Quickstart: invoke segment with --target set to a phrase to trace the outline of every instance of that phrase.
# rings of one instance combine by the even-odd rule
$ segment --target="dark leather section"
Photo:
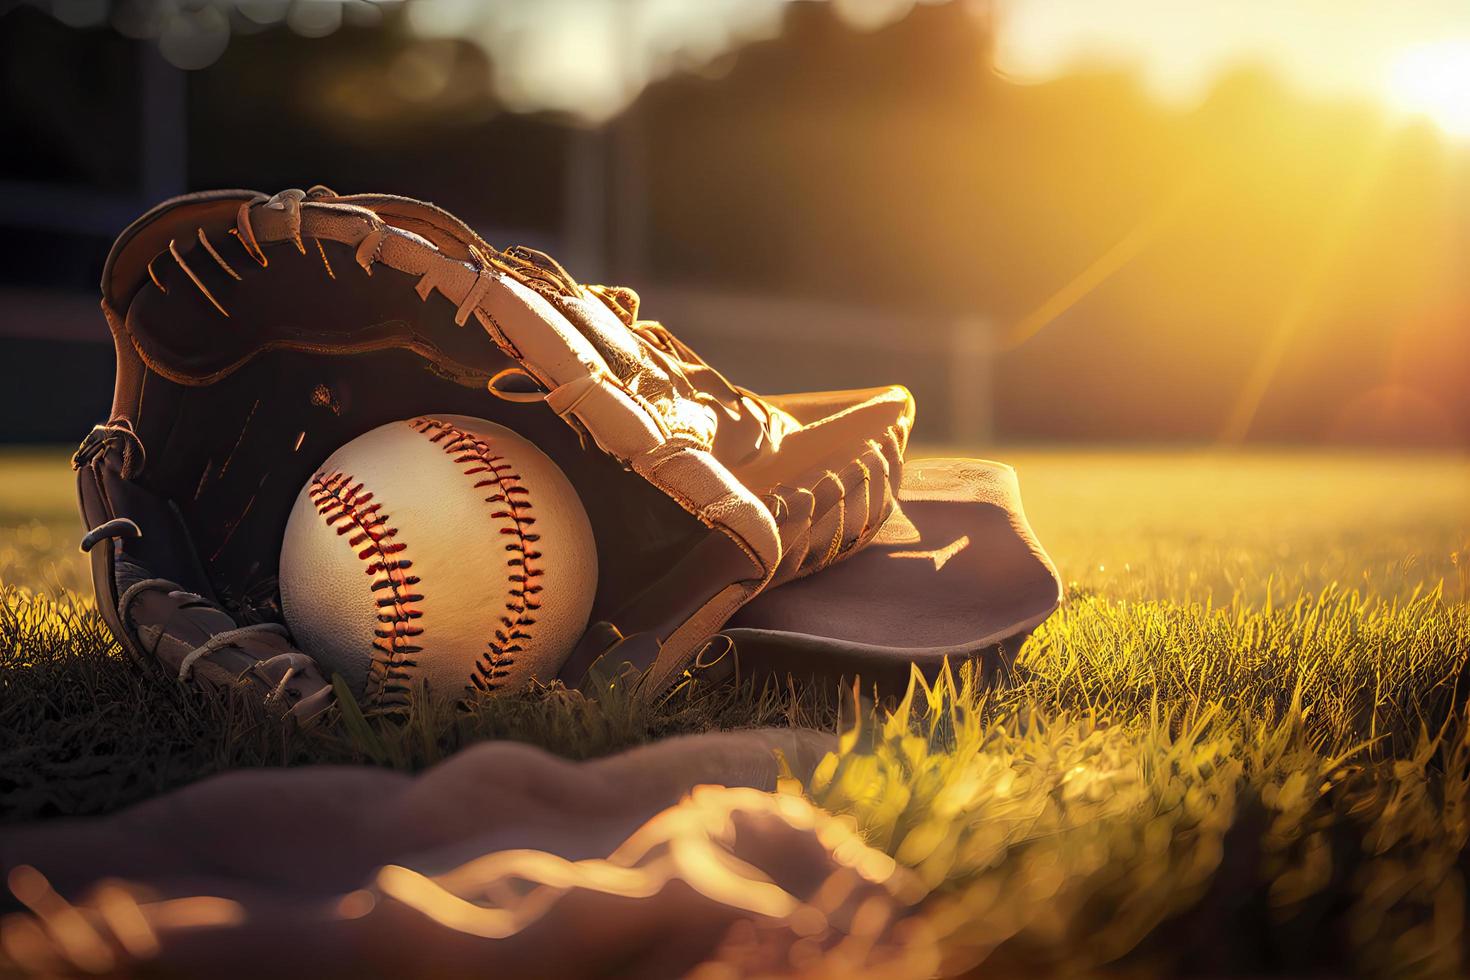
[[[902,692],[912,665],[932,677],[949,657],[954,668],[966,660],[977,659],[987,680],[1004,675],[1025,637],[1055,609],[1061,592],[1057,574],[1024,518],[1016,475],[1007,467],[974,459],[909,460],[899,494],[901,520],[883,528],[864,550],[822,572],[766,590],[731,617],[723,634],[733,641],[742,677],[830,681],[860,677],[864,685]]]
[[[337,354],[392,348],[414,349],[446,373],[479,388],[494,373],[514,363],[494,346],[475,325],[456,326],[453,306],[437,291],[422,301],[415,291],[416,278],[378,264],[370,274],[359,265],[351,246],[306,237],[303,252],[290,241],[263,246],[264,267],[227,227],[204,228],[218,260],[198,237],[199,227],[186,225],[172,241],[177,261],[167,247],[150,261],[152,275],[141,283],[126,309],[125,332],[143,360],[155,371],[184,384],[204,384],[218,379],[263,351],[279,348]]]
[[[748,556],[734,541],[722,534],[707,534],[671,565],[666,574],[648,579],[643,590],[623,606],[605,617],[594,616],[594,625],[600,617],[611,628],[590,628],[558,676],[569,686],[578,686],[596,661],[605,656],[608,661],[627,662],[640,671],[650,668],[658,654],[660,643],[721,590],[749,577],[752,567]]]
[[[140,537],[113,541],[114,556],[121,562],[145,570],[153,576],[167,579],[190,591],[213,597],[213,589],[196,553],[190,532],[172,501],[151,491],[141,484],[123,479],[111,468],[103,468],[100,477],[114,511],[131,519],[143,533]],[[118,594],[131,583],[119,582]]]
[[[118,580],[118,567],[146,570],[147,576],[166,578],[189,590],[211,596],[211,585],[199,562],[188,529],[173,502],[138,483],[124,479],[117,470],[118,451],[114,445],[78,469],[78,496],[84,524],[88,530],[120,516],[129,519],[141,533],[135,536],[120,536],[98,542],[90,551],[99,601],[104,600],[104,615],[115,617],[116,598],[132,583]],[[109,619],[109,626],[118,625]]]
[[[110,540],[105,540],[94,546],[88,554],[93,587],[99,612],[107,626],[126,654],[137,663],[142,663],[142,655],[133,637],[123,628],[119,618],[116,602],[118,594],[114,564],[115,544]],[[104,464],[99,460],[94,460],[81,466],[77,471],[78,497],[84,533],[117,517],[106,500],[98,470]]]

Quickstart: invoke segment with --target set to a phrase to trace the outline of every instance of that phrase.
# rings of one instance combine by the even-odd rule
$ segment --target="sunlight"
[[[1051,295],[1040,305],[1008,328],[1001,340],[1001,350],[1013,350],[1023,345],[1075,306],[1157,240],[1161,232],[1170,227],[1190,203],[1194,201],[1204,186],[1197,175],[1182,183],[1176,191],[1162,199],[1159,205],[1076,276]]]
[[[1045,82],[1084,66],[1130,69],[1158,98],[1186,107],[1201,102],[1221,77],[1242,66],[1263,66],[1307,95],[1388,100],[1401,109],[1431,116],[1450,133],[1470,134],[1470,7],[1461,0],[1421,0],[1415,3],[1375,3],[1370,0],[1199,0],[1183,4],[1168,0],[1115,0],[1089,4],[1058,0],[991,0],[998,10],[995,58],[1000,73],[1022,83]]]
[[[1386,133],[1370,150],[1352,174],[1339,197],[1340,207],[1319,226],[1317,239],[1302,256],[1301,274],[1235,402],[1221,432],[1221,442],[1238,445],[1245,441],[1289,348],[1322,301],[1324,286],[1356,231],[1371,197],[1371,192],[1383,169],[1391,143]]]
[[[1391,64],[1387,79],[1387,95],[1391,103],[1401,110],[1428,117],[1446,132],[1457,136],[1470,138],[1470,37],[1425,43],[1406,50]]]

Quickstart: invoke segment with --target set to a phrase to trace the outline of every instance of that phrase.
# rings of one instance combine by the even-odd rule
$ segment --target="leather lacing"
[[[228,233],[236,239],[248,256],[262,268],[268,267],[269,260],[254,231],[251,212],[257,205],[278,208],[286,213],[287,228],[293,243],[303,255],[308,254],[301,232],[302,225],[301,206],[302,201],[335,196],[329,189],[317,186],[308,191],[288,190],[269,198],[258,194],[241,203],[237,210],[235,225]],[[176,240],[170,240],[165,251],[218,312],[228,318],[231,314],[179,252]],[[386,225],[373,215],[374,228],[359,245],[358,260],[368,274],[387,233]],[[235,281],[243,281],[241,276],[213,244],[201,226],[197,231],[198,240],[205,252],[225,274]],[[165,253],[161,252],[147,263],[146,270],[153,284],[167,295],[167,289],[152,266]],[[337,278],[319,239],[314,240],[329,278]]]
[[[176,613],[190,608],[207,607],[228,616],[218,605],[198,594],[183,589],[177,583],[161,578],[147,578],[134,583],[122,593],[117,602],[119,621],[137,637],[137,629],[130,616],[131,607],[144,592],[151,590],[161,591],[178,603]],[[274,634],[289,639],[289,634],[284,626],[274,623],[257,623],[222,631],[212,636],[204,643],[192,649],[182,660],[177,677],[180,682],[188,681],[197,662],[215,652],[235,644],[243,637],[253,634]],[[298,659],[305,659],[302,653],[291,651],[260,661],[241,673],[240,677],[254,669],[264,671],[285,661],[287,671],[265,697],[267,707],[283,702],[287,686],[301,668]],[[81,550],[86,553],[103,541],[141,537],[141,531],[135,522],[126,518],[114,518],[88,531],[81,541]],[[160,625],[159,638],[169,634],[169,620]],[[156,649],[147,649],[149,655],[156,655]]]
[[[143,593],[152,590],[161,591],[177,603],[175,615],[193,608],[203,607],[224,613],[218,605],[198,594],[183,589],[176,583],[162,578],[151,578],[136,582],[123,592],[118,601],[118,616],[123,625],[137,635],[137,629],[130,616],[132,606]],[[290,638],[286,628],[278,623],[258,623],[223,631],[212,636],[204,643],[192,649],[182,660],[177,677],[180,682],[187,682],[191,677],[195,663],[211,654],[236,644],[243,636],[269,634]],[[241,673],[240,678],[252,670],[267,671],[272,667],[284,663],[286,671],[265,699],[267,707],[285,700],[287,686],[301,668],[300,661],[308,658],[297,651],[288,651],[257,662]],[[170,620],[159,625],[159,639],[170,634]],[[147,653],[156,657],[156,649],[146,649]]]
[[[146,450],[133,428],[131,420],[125,417],[114,417],[104,424],[95,425],[83,440],[74,454],[71,461],[73,470],[78,470],[114,445],[120,446],[119,473],[125,479],[130,479],[141,473],[146,464],[147,457]],[[83,551],[91,550],[89,546],[83,545]]]
[[[471,242],[467,247],[474,261],[471,266],[477,273],[476,281],[456,305],[454,323],[462,327],[472,315],[478,318],[493,340],[506,354],[519,360],[520,356],[491,315],[478,306],[499,275],[506,272],[545,292],[549,287],[547,278],[524,274],[516,270],[537,268],[513,249],[502,257],[488,256]],[[236,212],[235,227],[229,230],[250,258],[263,268],[269,267],[269,260],[253,228],[252,211],[261,206],[284,211],[289,238],[301,254],[308,254],[302,233],[302,202],[337,196],[329,189],[317,185],[309,191],[287,190],[269,198],[259,194],[241,203]],[[390,233],[390,226],[369,210],[361,210],[371,227],[356,245],[354,258],[367,275],[371,275]],[[165,250],[217,311],[228,318],[230,313],[183,257],[173,239]],[[198,238],[205,251],[228,276],[239,282],[242,278],[214,246],[202,227],[198,229]],[[437,284],[432,268],[422,275],[416,290],[421,300],[426,300]],[[313,238],[325,272],[334,281],[337,277],[320,239]],[[530,401],[535,397],[523,392],[506,393],[492,384],[491,393],[511,401]],[[147,272],[154,285],[167,295],[168,290],[152,267],[162,252],[148,263]],[[574,288],[575,284],[558,265],[562,282]]]

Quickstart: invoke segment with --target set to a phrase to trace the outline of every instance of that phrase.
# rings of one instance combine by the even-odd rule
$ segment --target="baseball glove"
[[[125,651],[207,688],[247,686],[280,713],[309,719],[331,702],[330,681],[292,642],[281,616],[276,576],[284,525],[296,493],[330,451],[375,426],[432,411],[481,416],[531,438],[565,471],[585,504],[598,543],[599,583],[590,625],[560,676],[575,687],[599,660],[636,667],[644,695],[656,697],[692,674],[790,674],[902,685],[912,662],[933,671],[948,657],[1009,652],[1058,602],[1056,574],[1025,522],[1010,469],[976,461],[923,461],[904,474],[903,456],[915,405],[902,387],[764,397],[732,384],[660,324],[643,318],[631,289],[579,284],[549,256],[523,246],[497,251],[457,218],[428,203],[386,195],[340,196],[320,187],[267,196],[243,190],[196,194],[166,202],[136,221],[117,241],[104,268],[102,304],[116,347],[117,377],[111,417],[84,440],[74,462],[99,608]],[[389,708],[407,701],[412,666],[392,648],[382,652],[368,701]]]

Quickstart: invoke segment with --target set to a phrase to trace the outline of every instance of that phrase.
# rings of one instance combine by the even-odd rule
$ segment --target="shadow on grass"
[[[554,682],[516,694],[481,697],[465,706],[435,705],[419,699],[408,712],[368,716],[345,700],[304,731],[270,716],[245,694],[205,697],[156,670],[137,667],[122,654],[92,604],[72,597],[52,598],[9,588],[0,593],[0,823],[107,813],[220,771],[239,768],[320,764],[370,764],[417,772],[473,743],[488,740],[525,741],[572,760],[597,757],[670,735],[759,726],[804,726],[831,729],[836,718],[835,697],[781,690],[728,687],[684,692],[654,706],[616,695],[593,699]]]

